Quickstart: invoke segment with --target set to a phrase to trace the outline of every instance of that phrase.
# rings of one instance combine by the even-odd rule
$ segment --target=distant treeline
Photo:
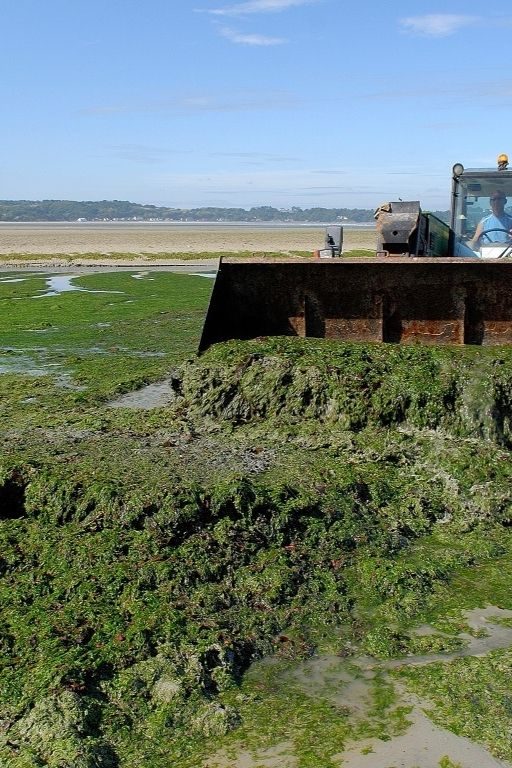
[[[374,210],[370,209],[346,208],[301,208],[279,209],[269,206],[252,207],[251,209],[208,207],[188,209],[159,207],[151,205],[143,205],[126,201],[86,201],[48,200],[37,201],[19,200],[15,201],[3,200],[0,204],[0,222],[65,221],[69,222],[78,220],[97,221],[163,221],[240,222],[298,222],[327,223],[340,222],[369,223],[373,221]],[[448,222],[448,211],[434,213],[444,220]]]

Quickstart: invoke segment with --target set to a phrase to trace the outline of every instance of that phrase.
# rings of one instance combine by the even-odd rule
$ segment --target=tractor
[[[506,209],[507,198],[512,199],[512,175],[506,155],[499,155],[497,167],[490,169],[466,169],[459,163],[453,165],[450,224],[421,209],[419,201],[386,202],[376,209],[376,252],[372,258],[349,258],[342,254],[342,232],[337,243],[340,247],[323,250],[333,258],[299,258],[221,259],[202,333],[199,352],[220,341],[281,335],[323,338],[345,341],[461,345],[512,345],[512,210]]]

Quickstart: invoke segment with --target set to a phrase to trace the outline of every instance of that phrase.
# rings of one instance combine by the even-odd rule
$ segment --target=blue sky
[[[512,27],[512,9],[501,0],[485,6],[472,0],[437,2],[309,0],[152,0],[151,4],[132,0],[6,0],[2,11],[0,157],[1,199],[122,199],[175,207],[272,205],[278,207],[374,207],[388,199],[420,199],[425,208],[448,208],[451,165],[460,161],[467,167],[492,167],[499,152],[512,152],[512,84],[506,61]]]

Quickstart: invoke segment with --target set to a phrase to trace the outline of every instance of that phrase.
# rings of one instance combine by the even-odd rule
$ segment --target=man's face
[[[496,193],[492,193],[490,197],[490,201],[491,209],[494,214],[503,214],[505,204],[507,199],[503,194]]]

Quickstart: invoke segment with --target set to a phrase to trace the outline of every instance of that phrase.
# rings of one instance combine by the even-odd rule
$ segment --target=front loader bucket
[[[248,261],[225,259],[221,261],[204,326],[199,352],[220,341],[279,335],[326,338],[349,341],[440,344],[459,345],[463,344],[512,345],[512,263],[503,261],[485,262],[475,259],[390,257],[375,259],[301,259]]]

